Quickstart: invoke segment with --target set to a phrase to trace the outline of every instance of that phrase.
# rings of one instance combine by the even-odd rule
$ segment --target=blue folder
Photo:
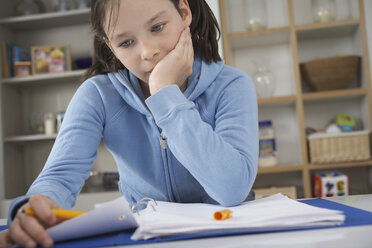
[[[325,227],[324,226],[318,227],[302,227],[280,228],[276,228],[253,230],[242,230],[224,231],[181,235],[170,237],[156,238],[148,240],[138,241],[134,241],[130,239],[131,236],[135,230],[128,230],[81,239],[63,242],[55,244],[55,248],[62,247],[60,248],[73,247],[96,247],[120,245],[149,244],[148,243],[173,241],[208,237],[234,235],[251,234],[264,233],[286,231],[303,230],[327,228],[334,228],[365,225],[372,225],[372,212],[370,212],[327,200],[326,199],[315,199],[301,200],[301,202],[314,206],[343,211],[346,217],[345,221],[342,225]],[[0,230],[6,228],[6,226],[0,226]]]

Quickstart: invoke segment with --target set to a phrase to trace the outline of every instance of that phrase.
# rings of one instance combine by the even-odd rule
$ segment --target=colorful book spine
[[[14,77],[13,58],[13,53],[12,48],[13,46],[11,42],[9,41],[3,41],[2,44],[2,53],[3,71],[3,77],[5,78]]]
[[[2,63],[3,69],[2,67],[3,74],[3,78],[7,78],[10,77],[10,72],[8,63],[7,56],[6,41],[3,41],[1,45],[2,49]]]

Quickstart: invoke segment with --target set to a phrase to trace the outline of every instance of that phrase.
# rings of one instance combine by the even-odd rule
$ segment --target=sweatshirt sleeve
[[[147,104],[151,111],[157,124],[165,133],[168,145],[174,155],[198,181],[212,198],[222,205],[231,206],[239,204],[246,199],[252,187],[257,173],[258,151],[258,119],[256,93],[252,81],[246,76],[241,76],[236,78],[225,87],[216,99],[216,111],[214,115],[215,127],[203,121],[194,103],[188,100],[175,85],[165,87],[146,100]]]
[[[9,224],[20,206],[19,203],[24,202],[31,196],[35,194],[41,194],[48,197],[65,208],[71,208],[75,203],[76,198],[82,187],[86,178],[88,178],[90,169],[97,155],[97,149],[101,139],[104,120],[104,110],[101,98],[94,84],[87,81],[79,88],[70,102],[69,106],[66,111],[62,125],[58,135],[44,167],[40,174],[31,186],[25,196],[17,197],[11,205],[9,211]]]

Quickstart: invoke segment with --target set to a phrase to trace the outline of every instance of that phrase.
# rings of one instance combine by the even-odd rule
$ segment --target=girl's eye
[[[135,41],[131,40],[127,40],[123,42],[122,42],[120,46],[127,47],[128,47]]]
[[[153,32],[157,32],[162,30],[164,26],[164,24],[157,24],[159,25],[155,25],[151,30]]]

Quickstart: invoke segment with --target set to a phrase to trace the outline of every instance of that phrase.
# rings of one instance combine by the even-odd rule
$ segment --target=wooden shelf
[[[36,75],[24,77],[15,77],[11,78],[1,79],[1,83],[11,85],[24,84],[43,83],[53,81],[53,83],[66,82],[66,79],[75,79],[81,77],[86,70],[82,70],[76,70],[58,73],[52,73]]]
[[[323,170],[339,168],[346,168],[359,167],[372,166],[372,160],[366,160],[368,161],[352,162],[343,163],[325,164],[310,164],[309,167],[310,170]]]
[[[228,38],[233,39],[245,37],[259,36],[266,35],[274,34],[279,33],[289,33],[290,29],[289,27],[281,27],[279,28],[263,29],[256,31],[235,32],[232,32],[227,34]]]
[[[287,0],[277,6],[277,13],[268,16],[268,26],[280,25],[284,27],[266,29],[252,32],[244,31],[245,17],[243,13],[235,13],[239,9],[239,4],[228,0],[219,0],[220,5],[222,34],[224,49],[224,57],[226,62],[248,73],[254,72],[251,63],[254,58],[268,57],[273,61],[271,70],[279,76],[278,84],[282,84],[280,90],[285,96],[258,99],[259,113],[262,118],[272,119],[276,126],[277,142],[282,149],[282,144],[286,145],[298,141],[291,149],[284,150],[287,161],[296,161],[297,165],[282,165],[269,168],[258,168],[258,174],[278,173],[290,181],[297,177],[301,174],[303,194],[306,197],[311,197],[311,174],[313,170],[324,170],[338,168],[354,168],[372,166],[372,160],[359,162],[327,164],[308,164],[308,146],[305,132],[307,121],[311,120],[312,125],[321,125],[324,117],[331,113],[342,111],[353,113],[357,111],[356,115],[368,129],[372,122],[371,78],[365,17],[364,0],[350,1],[350,6],[343,5],[342,7],[350,9],[353,18],[325,23],[312,23],[311,4],[311,0],[301,1]],[[356,54],[362,57],[360,74],[356,80],[349,89],[314,92],[309,92],[307,85],[303,83],[299,66],[301,62],[324,56],[327,57],[347,54]],[[298,162],[291,157],[294,154],[298,155]],[[242,32],[226,32],[229,30],[242,30]],[[290,84],[293,78],[294,86]],[[344,104],[349,108],[344,110]],[[286,131],[290,128],[293,133]],[[311,23],[302,25],[297,23]],[[289,127],[294,121],[294,125]],[[278,181],[283,182],[278,177]],[[274,184],[270,180],[269,184]]]
[[[289,44],[290,36],[290,31],[289,27],[284,27],[282,28],[277,28],[267,29],[256,31],[239,32],[231,33],[227,34],[227,37],[230,41],[232,48],[239,48],[270,45],[276,44],[287,43]]]
[[[259,98],[258,100],[258,104],[261,105],[283,104],[284,105],[291,104],[295,104],[296,98],[296,96],[294,95],[292,96],[282,96],[278,97],[264,98]]]
[[[349,19],[345,20],[342,20],[324,23],[316,23],[301,25],[299,25],[295,27],[296,31],[316,30],[321,29],[335,27],[351,26],[360,24],[360,19]]]
[[[54,12],[39,14],[25,16],[21,16],[5,18],[0,20],[0,25],[4,27],[19,31],[22,30],[30,30],[50,28],[57,27],[73,25],[84,24],[88,24],[90,21],[90,9],[88,8],[86,9],[80,9],[62,12]]]
[[[258,174],[264,174],[277,173],[294,172],[302,171],[303,167],[302,165],[279,165],[277,166],[265,168],[259,168],[258,170]]]
[[[50,140],[54,140],[57,136],[57,134],[50,135],[40,134],[33,134],[31,135],[25,135],[9,137],[4,139],[5,142],[8,143],[13,143],[26,142],[37,141]]]
[[[337,90],[329,91],[325,91],[308,93],[304,93],[303,92],[302,97],[304,101],[321,100],[328,100],[340,98],[343,99],[348,99],[358,97],[363,97],[367,95],[369,91],[365,88],[355,88],[353,89]]]
[[[349,36],[354,33],[361,23],[360,19],[351,19],[349,20],[336,21],[327,23],[317,23],[298,26],[295,27],[297,35],[299,41],[308,40],[320,39],[329,38],[335,38],[340,37]]]

